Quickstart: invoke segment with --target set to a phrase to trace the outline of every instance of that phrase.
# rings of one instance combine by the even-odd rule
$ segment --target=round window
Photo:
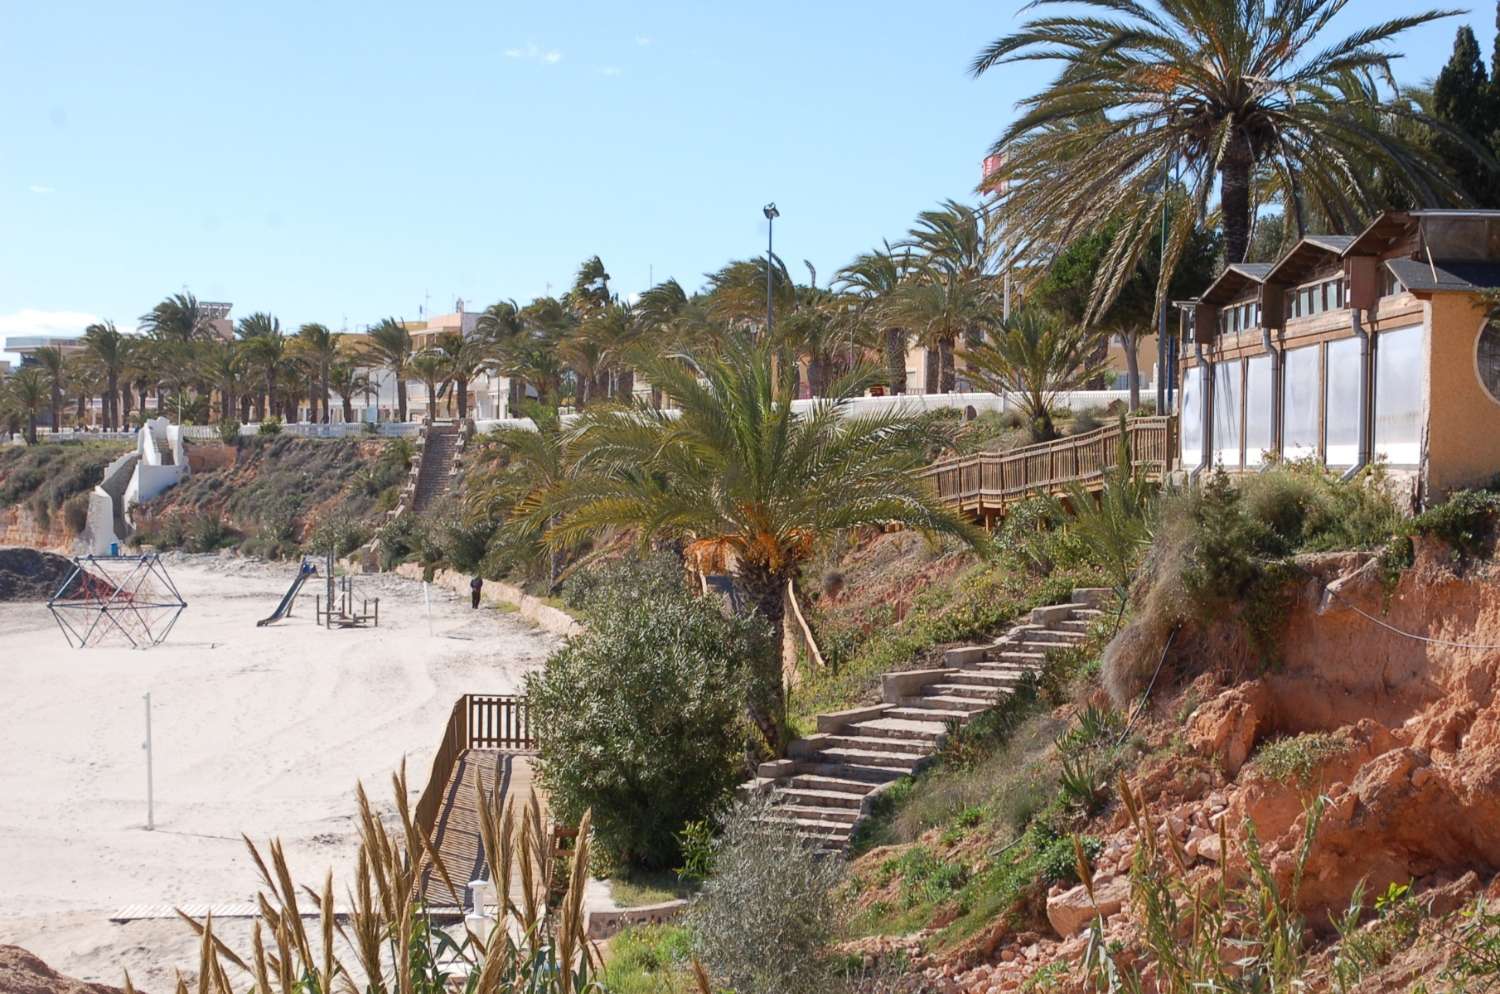
[[[1500,314],[1496,314],[1487,320],[1480,330],[1476,346],[1476,368],[1481,383],[1490,396],[1495,402],[1500,403]]]

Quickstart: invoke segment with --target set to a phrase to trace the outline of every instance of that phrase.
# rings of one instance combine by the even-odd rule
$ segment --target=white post
[[[430,596],[430,583],[424,580],[423,585],[425,610],[427,621],[427,625],[429,632],[429,637],[432,637],[432,626]]]
[[[148,813],[146,831],[154,831],[154,795],[151,717],[151,695],[148,691],[144,696],[146,737],[143,745],[146,755],[147,789],[147,797]]]

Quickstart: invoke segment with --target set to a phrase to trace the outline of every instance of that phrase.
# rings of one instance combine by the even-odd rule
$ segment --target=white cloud
[[[644,35],[638,35],[635,40],[637,45],[641,47],[647,47],[653,44],[654,40],[652,37]]]
[[[30,193],[42,195],[51,194],[55,192],[55,188],[49,185],[37,184],[33,184],[28,187]]]
[[[609,77],[617,77],[623,74],[620,67],[614,66],[603,66],[598,70],[600,74]]]
[[[531,61],[537,61],[547,64],[556,64],[562,60],[562,53],[556,49],[543,49],[534,42],[530,42],[524,47],[510,48],[503,50],[503,55],[507,58]]]
[[[0,335],[60,335],[81,334],[86,327],[101,320],[99,316],[86,312],[23,308],[16,311],[0,315]]]

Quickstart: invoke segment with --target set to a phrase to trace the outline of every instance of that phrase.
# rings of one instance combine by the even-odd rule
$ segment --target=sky
[[[820,0],[730,5],[719,0],[556,0],[550,3],[467,0],[231,3],[7,0],[0,16],[0,335],[70,333],[101,317],[128,328],[161,297],[187,288],[202,299],[233,302],[233,317],[267,309],[291,329],[308,320],[353,330],[386,317],[450,312],[460,296],[470,310],[565,289],[582,259],[599,253],[622,296],[672,276],[692,290],[725,261],[765,252],[764,203],[777,202],[776,249],[790,264],[810,259],[822,282],[857,253],[904,234],[916,213],[946,198],[971,198],[985,152],[1025,97],[1052,76],[1044,65],[1008,66],[976,80],[966,70],[979,47],[1017,25],[1021,0]],[[1431,78],[1447,58],[1459,18],[1409,33],[1397,74],[1404,83]],[[1335,26],[1348,30],[1407,7],[1401,0],[1354,0]],[[1483,0],[1467,16],[1488,55],[1495,15]]]

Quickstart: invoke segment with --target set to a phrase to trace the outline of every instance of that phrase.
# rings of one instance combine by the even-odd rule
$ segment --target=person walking
[[[477,609],[480,605],[481,593],[483,582],[482,578],[477,575],[472,578],[470,585],[471,593],[471,605],[473,609]]]

